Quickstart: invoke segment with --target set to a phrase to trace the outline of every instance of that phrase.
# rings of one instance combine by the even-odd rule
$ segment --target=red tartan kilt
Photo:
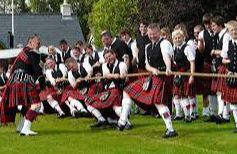
[[[225,78],[220,78],[220,77],[218,78],[214,78],[212,79],[211,90],[213,93],[219,92],[223,92],[223,91],[225,84]],[[226,69],[225,66],[222,65],[218,67],[218,74],[224,74],[226,73]]]
[[[32,104],[38,104],[40,101],[39,93],[37,93],[36,88],[35,86],[29,83],[28,83],[15,82],[8,86],[7,85],[6,94],[3,101],[4,101],[6,105],[7,103],[9,108],[14,107],[18,106],[16,105],[21,105],[29,107]]]
[[[88,97],[85,102],[86,104],[98,109],[105,109],[110,108],[114,106],[121,106],[122,98],[122,90],[116,88],[112,88],[93,96],[94,97]],[[102,98],[107,94],[109,94],[107,98]]]
[[[44,90],[40,92],[39,97],[40,95],[40,100],[43,101],[47,100],[47,96],[50,95],[55,99],[59,98],[57,96],[57,90],[55,90],[53,86],[51,86],[44,89]]]
[[[233,104],[237,104],[237,87],[233,88],[230,87],[226,85],[225,88],[225,90],[223,92],[223,97],[224,101],[229,102]]]
[[[212,94],[211,90],[212,78],[208,77],[202,77],[201,80],[202,89],[200,90],[202,90],[202,94],[205,95],[207,95]],[[211,73],[211,64],[205,63],[204,64],[203,73]]]
[[[190,96],[194,97],[196,94],[195,88],[193,84],[189,84],[188,81],[189,78],[188,77],[184,77],[184,79],[183,84],[179,87],[175,85],[173,85],[173,95],[175,95],[181,97],[186,97]]]
[[[96,83],[93,83],[90,87],[87,94],[88,97],[92,97],[97,94],[99,94],[102,90],[103,92],[103,84],[100,82]]]
[[[62,95],[61,100],[62,103],[66,101],[68,98],[69,97],[71,97],[78,100],[83,101],[84,101],[85,97],[76,89],[73,89],[71,86],[67,86],[64,90],[64,91]]]
[[[170,87],[172,86],[169,86],[170,82],[165,82],[168,81],[168,78],[164,76],[160,77],[158,77],[152,76],[152,81],[150,89],[146,91],[144,90],[143,89],[143,85],[147,78],[144,77],[138,80],[131,83],[124,89],[130,96],[132,98],[137,101],[146,105],[153,105],[154,103],[159,104],[163,103],[161,104],[167,103],[167,96],[169,93],[167,92],[170,92],[171,94]]]

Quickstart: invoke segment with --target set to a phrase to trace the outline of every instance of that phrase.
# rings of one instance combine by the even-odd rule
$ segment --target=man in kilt
[[[207,73],[211,73],[211,69],[212,61],[211,51],[216,48],[218,36],[218,34],[214,34],[211,28],[211,19],[213,16],[213,15],[208,13],[203,16],[203,22],[205,29],[199,33],[198,40],[198,51],[202,53],[204,57],[204,63],[202,72]],[[208,77],[204,78],[202,78],[202,82],[203,88],[202,86],[203,98],[203,111],[204,121],[210,121],[214,122],[216,117],[215,114],[215,110],[217,110],[217,100],[216,93],[213,93],[211,90],[211,86],[212,78]],[[208,106],[209,104],[209,108]]]
[[[221,55],[222,49],[224,45],[229,43],[230,37],[230,36],[225,27],[224,23],[224,19],[222,16],[216,15],[218,16],[214,16],[211,20],[212,29],[214,33],[214,34],[218,34],[218,39],[216,49],[213,49],[211,52],[211,56],[213,57],[212,64],[212,71],[213,73],[224,74],[226,73],[226,69],[224,65],[222,63],[222,59]],[[222,96],[223,91],[225,84],[225,79],[223,78],[213,78],[212,81],[211,89],[214,94],[215,92],[217,96],[218,106],[218,114],[216,117],[216,123],[223,123],[230,122],[229,105],[229,104],[223,101]]]
[[[78,63],[73,57],[67,59],[65,64],[69,71],[68,74],[68,80],[70,84],[71,88],[64,91],[61,101],[66,103],[69,107],[72,115],[77,117],[80,116],[87,116],[88,114],[87,110],[84,108],[86,107],[84,103],[85,99],[90,93],[94,93],[95,92],[91,89],[90,88],[89,82],[85,81],[80,81],[82,80],[80,79],[92,77],[93,71],[89,63]]]
[[[40,40],[39,36],[35,35],[30,37],[27,46],[23,48],[23,49],[19,54],[14,62],[11,75],[4,91],[1,103],[1,119],[2,123],[15,122],[15,117],[16,107],[20,110],[22,115],[24,116],[24,121],[22,118],[20,121],[20,126],[18,130],[21,135],[37,135],[37,133],[31,130],[31,126],[32,122],[36,119],[38,112],[40,108],[40,101],[39,94],[36,90],[36,85],[35,83],[38,79],[40,82],[45,78],[40,78],[43,74],[40,65],[40,55],[36,53],[40,46]]]
[[[168,93],[171,93],[171,87],[169,82],[169,78],[168,76],[171,72],[171,58],[173,55],[173,49],[171,43],[167,40],[160,37],[160,28],[158,24],[153,23],[148,26],[148,35],[151,41],[151,43],[146,46],[145,53],[146,57],[145,66],[146,70],[152,73],[154,75],[144,78],[140,79],[130,84],[124,89],[130,96],[132,98],[143,105],[151,106],[155,104],[155,106],[162,117],[166,125],[167,130],[164,135],[165,138],[177,136],[177,134],[172,125],[170,112],[167,106],[169,99],[167,96]],[[165,71],[167,75],[159,75],[159,71]]]
[[[191,122],[191,109],[192,105],[190,101],[189,102],[189,98],[194,98],[195,96],[194,85],[193,87],[194,78],[193,76],[187,77],[182,76],[180,75],[176,75],[173,80],[174,85],[173,88],[173,102],[175,106],[176,111],[176,115],[173,120],[178,120],[182,118],[181,108],[181,106],[184,112],[185,118],[184,117],[185,122]],[[172,36],[173,41],[174,45],[174,67],[175,71],[183,72],[187,72],[194,73],[195,69],[195,52],[194,48],[193,48],[185,42],[185,36],[183,31],[179,29],[173,31]]]
[[[104,77],[106,77],[105,81],[104,82],[104,86],[105,90],[102,92],[86,100],[87,105],[97,109],[107,109],[112,108],[116,114],[119,118],[118,123],[118,127],[121,131],[126,127],[130,127],[131,125],[129,121],[128,120],[128,116],[130,112],[132,102],[128,94],[123,91],[123,90],[125,83],[125,79],[121,79],[126,75],[128,71],[127,66],[124,62],[117,60],[116,55],[116,53],[112,50],[106,50],[104,53],[104,57],[106,62],[102,66],[102,72]]]
[[[61,98],[62,92],[65,82],[59,79],[65,79],[67,76],[67,69],[63,63],[59,64],[56,64],[56,62],[53,58],[49,57],[47,58],[46,59],[46,64],[47,68],[45,72],[46,76],[47,84],[46,88],[41,92],[40,96],[42,101],[48,100],[47,101],[52,108],[56,111],[57,111],[59,118],[61,118],[65,117],[65,114],[61,108],[59,102],[61,102]]]
[[[227,44],[223,47],[223,51],[221,54],[221,55],[223,58],[223,63],[226,64],[227,68],[227,74],[232,75],[237,75],[237,21],[232,20],[227,23],[227,28],[231,38]],[[235,123],[235,126],[234,133],[237,133],[237,79],[229,77],[229,78],[226,79],[226,84],[223,91],[223,98],[226,102],[230,103],[230,108],[233,112],[234,119]]]

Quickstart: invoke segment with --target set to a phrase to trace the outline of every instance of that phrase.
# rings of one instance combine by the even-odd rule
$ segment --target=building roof
[[[51,45],[58,46],[59,42],[61,39],[65,39],[70,45],[74,45],[76,41],[80,40],[84,41],[84,37],[77,17],[76,15],[72,15],[71,18],[62,18],[62,14],[15,14],[14,18],[15,26],[14,46],[16,47],[19,44],[25,44],[29,36],[34,35],[32,34],[37,34],[40,36],[42,44],[46,46]],[[12,22],[11,18],[12,18],[11,14],[0,14],[0,41],[1,41],[8,47],[9,47],[9,43],[8,42],[9,36],[8,32],[11,32],[11,22]]]

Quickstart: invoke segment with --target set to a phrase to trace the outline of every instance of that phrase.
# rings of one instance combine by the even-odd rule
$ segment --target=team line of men
[[[14,121],[16,108],[21,112],[22,116],[16,130],[22,135],[36,135],[37,133],[31,130],[31,125],[39,113],[43,111],[42,101],[47,101],[50,106],[57,111],[60,117],[64,117],[66,113],[61,107],[67,107],[71,116],[75,117],[86,116],[91,113],[97,120],[96,124],[91,125],[92,128],[103,127],[109,124],[118,127],[121,131],[127,128],[131,128],[131,124],[128,118],[130,114],[131,106],[133,102],[145,110],[153,106],[159,113],[165,123],[166,127],[164,138],[174,137],[178,135],[172,125],[172,120],[170,112],[170,104],[174,103],[175,113],[173,120],[179,120],[184,119],[185,122],[190,122],[198,117],[197,107],[196,94],[203,94],[203,116],[205,116],[205,121],[213,121],[217,123],[225,123],[230,121],[230,111],[233,111],[235,126],[234,132],[237,132],[237,97],[236,93],[237,87],[237,83],[235,78],[198,78],[191,76],[187,77],[178,75],[174,76],[170,75],[172,71],[184,72],[188,72],[192,73],[197,72],[231,74],[234,75],[237,71],[237,21],[232,20],[225,24],[223,17],[218,15],[206,14],[203,17],[204,30],[201,25],[194,26],[194,39],[189,39],[186,28],[183,24],[178,24],[170,35],[167,28],[160,29],[159,25],[155,23],[148,24],[144,22],[140,22],[140,35],[132,42],[129,31],[125,29],[121,31],[121,39],[113,37],[109,31],[102,31],[101,39],[105,49],[101,52],[96,52],[91,44],[84,45],[80,41],[71,49],[65,40],[60,40],[60,46],[61,52],[57,52],[53,46],[49,46],[48,51],[49,56],[45,60],[43,65],[40,56],[36,53],[40,46],[40,38],[36,35],[32,36],[23,50],[18,56],[12,65],[9,80],[5,77],[2,67],[0,70],[1,76],[0,80],[2,92],[1,109],[1,122],[4,123]],[[126,74],[135,72],[137,73],[148,72],[152,72],[151,76],[140,76],[136,78],[126,78]],[[112,109],[118,119],[117,121],[105,113],[107,109]],[[103,76],[105,79],[97,80],[88,80],[92,77]],[[158,75],[162,70],[167,75]],[[36,88],[39,82],[40,88]]]

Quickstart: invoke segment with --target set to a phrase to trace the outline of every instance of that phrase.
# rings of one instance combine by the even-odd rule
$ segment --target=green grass
[[[233,118],[230,124],[217,125],[213,123],[205,123],[200,119],[190,124],[187,124],[182,121],[173,123],[174,127],[180,135],[178,137],[169,139],[163,139],[162,136],[165,130],[165,126],[162,120],[149,116],[144,116],[132,115],[130,120],[133,125],[133,129],[120,132],[117,130],[110,128],[103,130],[93,130],[89,127],[95,120],[88,118],[74,119],[68,118],[62,119],[58,119],[53,115],[46,115],[42,116],[39,116],[37,121],[33,123],[33,130],[39,132],[39,136],[29,137],[21,137],[15,132],[16,126],[0,127],[0,154],[24,153],[25,154],[29,153],[38,154],[56,154],[78,154],[82,153],[89,154],[134,154],[132,153],[141,154],[168,154],[172,153],[191,154],[213,154],[237,154],[237,134],[232,133],[234,126]]]

